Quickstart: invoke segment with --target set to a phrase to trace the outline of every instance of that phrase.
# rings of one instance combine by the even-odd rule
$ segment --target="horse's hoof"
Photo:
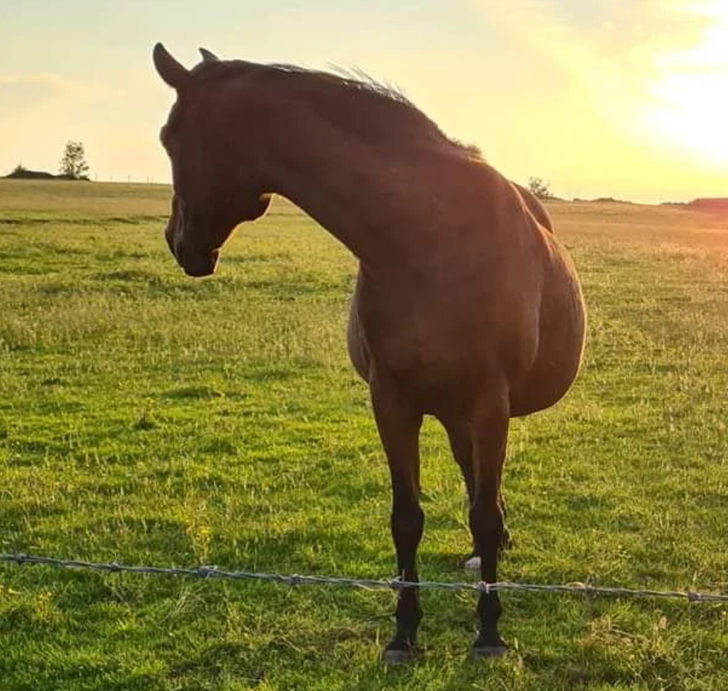
[[[385,648],[382,658],[385,664],[391,664],[395,665],[408,664],[414,662],[418,656],[417,651],[411,648],[407,649],[399,648]]]
[[[507,653],[508,649],[506,645],[497,645],[493,646],[473,647],[472,654],[473,659],[477,659],[496,658],[501,657]]]
[[[465,561],[464,566],[465,570],[470,571],[480,571],[481,565],[481,559],[479,555],[473,555]]]

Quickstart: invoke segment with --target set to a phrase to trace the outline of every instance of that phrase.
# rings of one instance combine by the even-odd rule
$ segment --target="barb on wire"
[[[595,586],[580,582],[558,585],[507,582],[485,583],[440,582],[430,581],[409,582],[396,578],[391,580],[361,579],[338,577],[287,575],[272,573],[222,570],[214,566],[204,565],[192,568],[131,565],[112,563],[98,563],[76,560],[70,560],[25,554],[0,554],[0,562],[10,562],[20,565],[42,565],[73,570],[82,569],[103,572],[193,577],[207,579],[258,580],[281,583],[289,586],[308,585],[325,585],[371,589],[390,589],[399,590],[406,588],[483,592],[512,591],[622,597],[669,598],[685,599],[689,602],[728,602],[728,594],[707,593],[688,591],[666,591]]]

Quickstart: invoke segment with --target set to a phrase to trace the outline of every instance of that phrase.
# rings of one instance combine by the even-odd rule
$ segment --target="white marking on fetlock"
[[[481,567],[481,558],[477,555],[473,555],[465,561],[464,566],[465,570],[472,571],[479,571]]]

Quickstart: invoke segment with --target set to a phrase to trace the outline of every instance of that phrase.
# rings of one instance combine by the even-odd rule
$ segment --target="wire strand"
[[[66,560],[57,558],[19,553],[15,554],[0,554],[0,562],[7,562],[19,565],[38,565],[75,570],[89,570],[99,572],[188,577],[207,579],[251,580],[274,582],[290,586],[309,585],[324,585],[370,589],[387,589],[400,590],[406,588],[453,591],[468,591],[484,593],[507,591],[570,594],[593,596],[659,598],[684,599],[691,603],[704,602],[728,602],[728,595],[693,591],[669,591],[595,586],[581,582],[557,585],[522,583],[508,581],[492,583],[479,582],[475,583],[424,581],[410,582],[397,579],[386,580],[302,575],[284,575],[273,573],[223,570],[215,566],[203,565],[196,567],[167,567],[121,564],[116,562],[108,563],[98,563],[79,560]]]

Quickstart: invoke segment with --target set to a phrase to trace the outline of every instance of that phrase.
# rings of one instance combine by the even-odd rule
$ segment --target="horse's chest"
[[[396,300],[389,304],[382,304],[379,309],[364,311],[361,315],[361,330],[371,358],[377,367],[397,376],[401,380],[426,388],[437,387],[442,380],[448,381],[457,361],[463,357],[465,349],[464,339],[459,335],[459,321],[425,304],[419,306],[397,309]]]

